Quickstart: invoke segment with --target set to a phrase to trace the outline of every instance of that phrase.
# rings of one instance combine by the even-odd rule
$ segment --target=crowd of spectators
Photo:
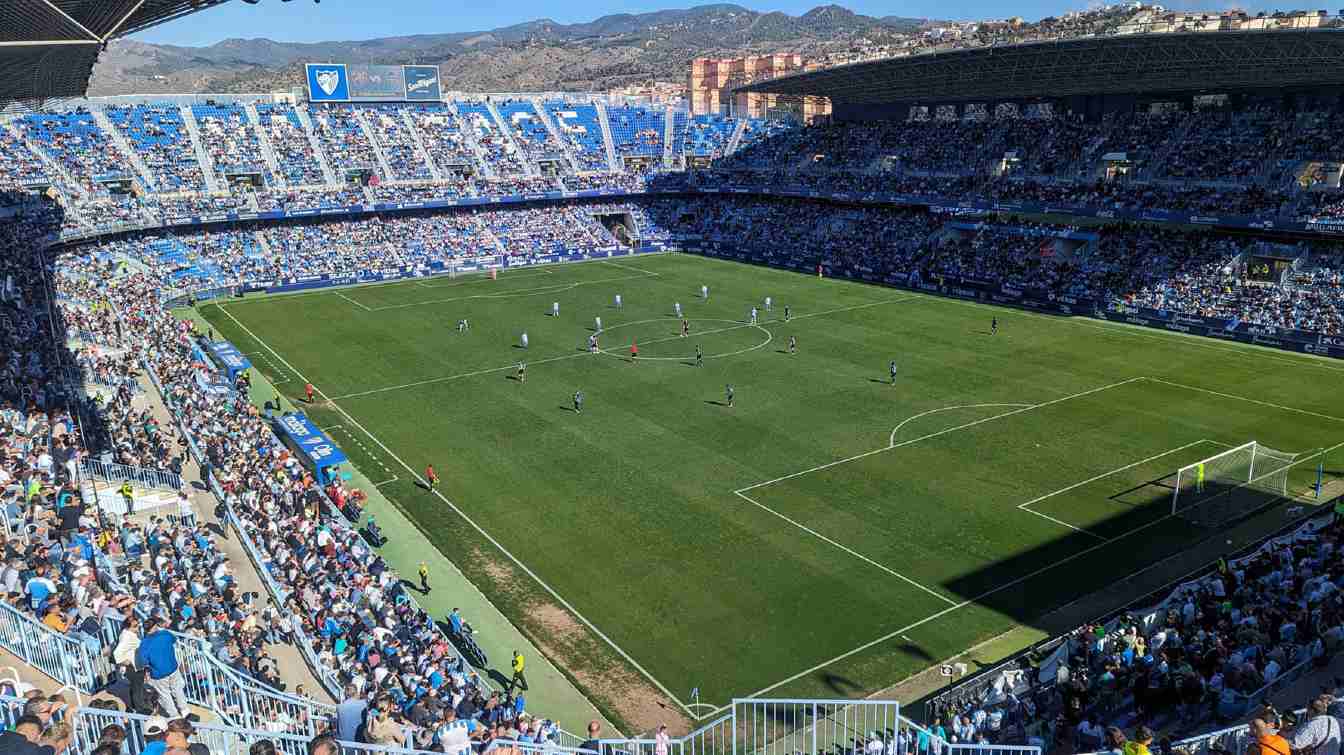
[[[246,381],[225,393],[199,390],[200,380],[214,378],[196,354],[193,327],[159,308],[157,293],[164,283],[156,275],[136,274],[102,277],[94,285],[85,275],[107,268],[88,260],[79,275],[60,275],[57,286],[68,307],[79,308],[107,298],[120,304],[120,318],[84,317],[79,328],[98,331],[106,341],[137,349],[164,389],[167,407],[204,455],[208,474],[247,536],[262,554],[262,572],[279,588],[283,611],[258,612],[254,595],[238,595],[228,568],[202,527],[154,523],[122,548],[112,544],[110,558],[146,551],[149,565],[126,565],[129,594],[120,609],[134,608],[143,619],[143,649],[155,623],[202,636],[218,658],[282,690],[274,660],[264,653],[265,640],[281,638],[300,643],[316,662],[318,674],[335,689],[345,691],[338,722],[344,736],[378,744],[438,748],[457,737],[536,737],[538,742],[557,733],[555,724],[530,715],[521,692],[493,692],[455,652],[433,620],[412,602],[403,583],[340,514],[331,511],[311,475],[273,434],[267,418],[249,402]],[[142,437],[152,438],[161,430],[141,427]],[[149,687],[159,686],[151,665]],[[183,711],[164,709],[170,719]]]
[[[1330,524],[1310,523],[1243,558],[1222,562],[1216,571],[1182,585],[1154,607],[1078,628],[1038,666],[987,678],[998,686],[970,694],[954,689],[931,703],[930,728],[945,731],[949,741],[1034,744],[1059,752],[1130,752],[1123,729],[1136,732],[1130,741],[1151,744],[1154,731],[1165,732],[1164,749],[1175,739],[1254,718],[1249,729],[1230,735],[1241,740],[1206,742],[1208,751],[1246,752],[1245,746],[1277,732],[1289,739],[1293,752],[1314,751],[1325,740],[1331,753],[1340,747],[1340,722],[1321,719],[1344,715],[1344,682],[1336,678],[1331,693],[1311,699],[1302,714],[1280,713],[1268,705],[1270,692],[1321,669],[1344,647],[1344,571],[1338,556],[1344,536],[1344,519]]]

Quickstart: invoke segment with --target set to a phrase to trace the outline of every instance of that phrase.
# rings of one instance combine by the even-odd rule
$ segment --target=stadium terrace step
[[[422,135],[416,125],[409,109],[402,109],[399,114],[403,125],[415,146],[418,156],[426,165],[434,181],[439,182],[444,180],[444,176],[426,148]]]
[[[671,170],[675,168],[674,153],[676,110],[669,104],[665,109],[662,164],[664,169]]]
[[[192,145],[192,148],[203,175],[207,190],[212,193],[218,193],[224,191],[213,163],[205,149],[198,124],[191,106],[179,106],[179,111]]]
[[[296,104],[293,108],[295,114],[303,128],[313,154],[320,166],[326,186],[336,186],[341,184],[327,159],[319,139],[314,131],[310,115],[306,107],[301,104]]]
[[[725,152],[725,156],[730,156],[737,152],[741,145],[743,137],[747,127],[748,122],[746,118],[741,118],[738,121],[728,142]]]
[[[272,176],[272,180],[280,187],[286,186],[287,182],[285,175],[280,166],[266,129],[262,127],[259,114],[254,103],[248,102],[242,106],[249,123],[256,134],[263,158]]]
[[[608,163],[608,169],[613,172],[624,172],[623,163],[618,159],[610,124],[607,110],[604,103],[595,99],[594,104],[596,108],[602,133],[604,146]]]
[[[365,111],[361,108],[353,108],[354,117],[364,135],[371,147],[380,170],[382,182],[391,182],[397,178],[382,146],[367,118]]]

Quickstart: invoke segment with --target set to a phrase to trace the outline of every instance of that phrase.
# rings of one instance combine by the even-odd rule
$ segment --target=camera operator
[[[1294,755],[1340,755],[1342,723],[1328,712],[1333,699],[1330,695],[1320,695],[1311,701],[1308,707],[1306,720],[1293,728],[1288,736]]]

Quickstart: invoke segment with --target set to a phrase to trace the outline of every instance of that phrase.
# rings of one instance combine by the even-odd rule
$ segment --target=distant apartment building
[[[657,104],[680,106],[684,104],[686,99],[685,83],[667,82],[650,82],[652,83],[634,84],[608,90],[607,94],[609,99],[614,102],[624,98],[634,98]]]
[[[746,84],[789,74],[803,72],[805,68],[801,55],[794,53],[773,54],[729,59],[697,58],[692,61],[687,87],[688,103],[693,114],[718,114],[757,118],[791,118],[809,123],[830,113],[830,103],[825,98],[754,93],[734,93],[733,89]]]

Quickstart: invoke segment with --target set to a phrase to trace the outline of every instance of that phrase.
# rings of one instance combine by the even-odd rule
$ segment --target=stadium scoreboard
[[[441,101],[442,93],[438,67],[434,65],[382,65],[337,63],[319,64],[308,63],[306,67],[307,92],[309,101],[316,102],[410,102]]]

